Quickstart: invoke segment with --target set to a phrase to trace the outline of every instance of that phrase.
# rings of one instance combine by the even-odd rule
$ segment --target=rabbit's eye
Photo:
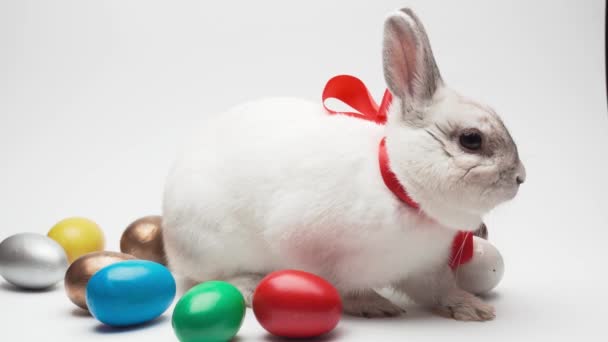
[[[459,142],[462,147],[467,150],[473,151],[477,151],[481,149],[482,145],[482,136],[480,132],[474,130],[472,131],[467,131],[462,133],[459,138]]]

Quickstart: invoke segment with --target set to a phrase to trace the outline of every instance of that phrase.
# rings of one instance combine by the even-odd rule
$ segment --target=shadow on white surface
[[[0,284],[0,288],[1,290],[15,293],[26,293],[28,294],[43,293],[51,292],[57,289],[57,285],[54,285],[50,287],[42,289],[27,289],[18,287],[7,282],[3,282],[1,283]]]
[[[72,317],[81,318],[85,318],[89,319],[93,317],[92,316],[89,311],[76,307],[77,308],[72,308],[70,311],[70,316]]]
[[[383,324],[388,325],[399,324],[403,324],[409,321],[443,319],[436,315],[429,309],[414,305],[409,305],[405,308],[406,312],[404,315],[396,317],[371,318],[359,317],[344,315],[341,320],[343,322],[348,322],[362,325],[369,324],[379,325]]]
[[[93,329],[95,333],[104,334],[112,334],[137,331],[149,329],[155,327],[155,326],[164,324],[168,320],[168,316],[162,316],[154,320],[141,324],[123,327],[114,327],[101,323],[95,326]]]
[[[501,298],[501,294],[498,292],[494,291],[490,291],[490,292],[483,294],[482,294],[478,296],[486,301],[491,303]]]
[[[339,327],[327,334],[322,336],[310,338],[296,339],[297,341],[308,342],[306,341],[325,342],[336,341],[343,337],[343,330]],[[294,339],[280,337],[272,335],[268,333],[263,337],[263,341],[274,342],[281,342],[294,341]],[[231,341],[233,342],[241,340],[237,337]]]

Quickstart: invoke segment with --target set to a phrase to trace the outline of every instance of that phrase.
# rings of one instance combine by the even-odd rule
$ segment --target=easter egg
[[[175,334],[181,342],[223,342],[230,341],[238,332],[242,324],[245,313],[245,301],[240,291],[230,283],[219,281],[209,281],[198,285],[188,290],[175,306],[172,318],[172,323]]]
[[[103,233],[99,226],[94,222],[85,218],[73,217],[61,221],[51,228],[47,235],[51,238],[59,243],[64,249],[68,257],[68,262],[72,262],[81,256],[92,252],[103,251],[105,242]]]
[[[104,251],[105,252],[95,252],[84,255],[73,262],[68,268],[64,278],[64,285],[67,296],[75,305],[87,310],[85,291],[89,280],[95,273],[104,267],[114,263],[135,258],[130,255],[121,253]]]
[[[44,289],[54,285],[61,280],[68,266],[68,261],[65,253],[62,247],[55,241],[43,235],[31,233],[21,233],[9,237],[0,243],[0,275],[11,284],[22,288],[36,290]]]
[[[161,225],[162,221],[162,216],[146,216],[135,221],[128,226],[121,237],[120,246],[121,251],[134,256],[140,259],[154,261],[162,264],[166,264],[165,254],[163,245]]]
[[[92,315],[101,322],[111,326],[125,326],[143,323],[158,318],[171,304],[176,294],[176,284],[174,278],[166,267],[160,264],[149,261],[139,260],[128,260],[112,264],[101,269],[92,276],[86,287],[86,303]]]
[[[328,282],[322,278],[310,273],[294,270],[285,270],[271,273],[262,280],[254,292],[252,305],[255,316],[261,325],[270,333],[278,336],[292,338],[306,338],[318,336],[327,333],[335,328],[339,321],[342,313],[342,303],[338,291]]]
[[[475,236],[473,244],[474,248],[472,259],[468,262],[461,265],[454,271],[458,285],[465,290],[475,294],[482,294],[488,292],[498,285],[504,273],[504,264],[502,256],[499,252],[491,243],[484,239]]]

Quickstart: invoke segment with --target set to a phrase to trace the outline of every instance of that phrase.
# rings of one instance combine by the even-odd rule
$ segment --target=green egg
[[[173,312],[172,323],[175,334],[181,342],[223,342],[230,341],[238,332],[243,322],[246,307],[244,299],[240,291],[229,283],[221,281],[210,281],[197,285],[186,292],[176,305]]]

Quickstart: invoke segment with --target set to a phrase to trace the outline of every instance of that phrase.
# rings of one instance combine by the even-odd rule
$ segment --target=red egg
[[[294,270],[284,270],[271,273],[262,280],[254,292],[252,305],[255,316],[261,325],[270,333],[277,336],[292,338],[304,338],[317,336],[327,333],[335,328],[339,321],[342,313],[342,303],[338,291],[327,281],[320,277],[310,273]]]

